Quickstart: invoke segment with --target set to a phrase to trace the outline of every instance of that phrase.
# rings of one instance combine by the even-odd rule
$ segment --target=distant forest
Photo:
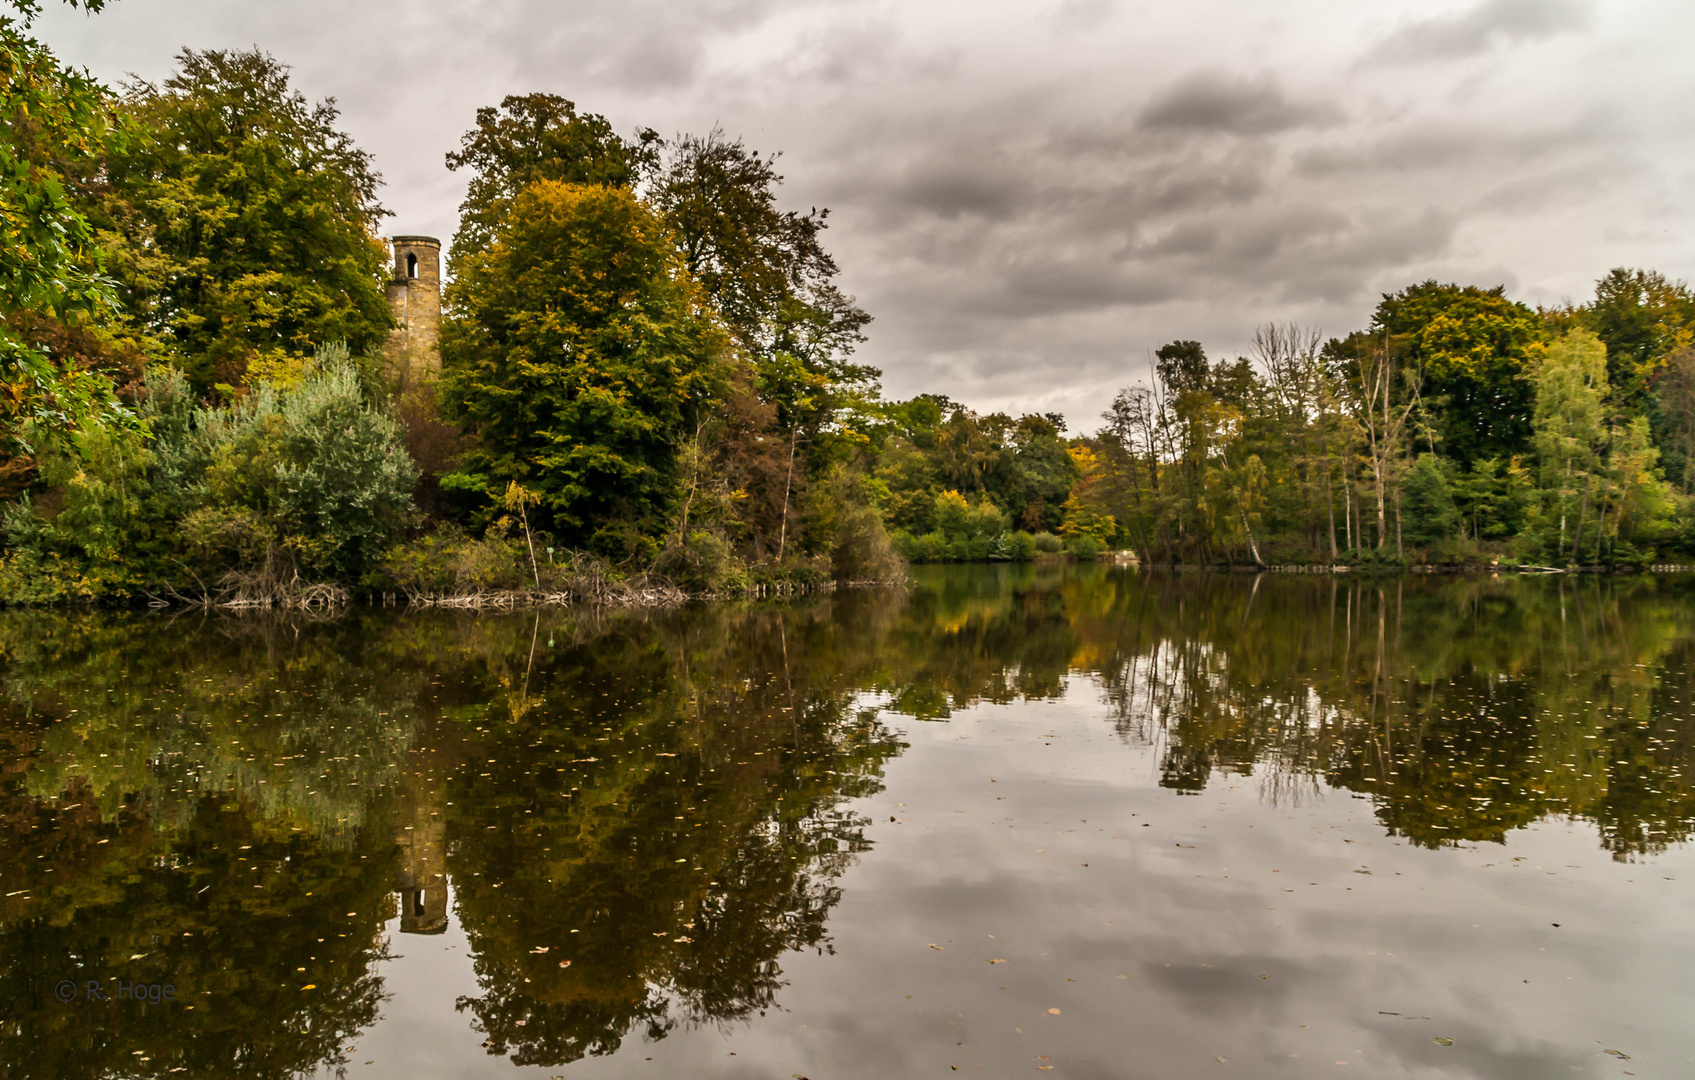
[[[183,51],[169,79],[109,87],[65,66],[29,31],[36,4],[12,0],[0,33],[0,601],[192,599],[263,603],[386,592],[433,599],[513,589],[558,595],[636,581],[694,593],[898,578],[906,562],[1083,557],[1127,549],[1149,564],[1633,565],[1688,556],[1695,543],[1695,295],[1651,270],[1613,269],[1585,305],[1535,310],[1493,289],[1425,282],[1385,296],[1367,327],[1334,339],[1294,325],[1265,325],[1247,357],[1213,360],[1195,340],[1159,347],[1149,381],[1120,391],[1094,434],[1068,434],[1059,415],[979,414],[938,393],[885,401],[876,369],[854,359],[871,317],[838,287],[824,210],[781,210],[777,159],[719,131],[665,138],[646,128],[626,136],[557,95],[524,94],[483,109],[445,165],[469,178],[445,288],[439,377],[402,381],[387,362],[389,261],[375,163],[339,126],[334,101],[311,102],[291,87],[287,67],[262,51]]]

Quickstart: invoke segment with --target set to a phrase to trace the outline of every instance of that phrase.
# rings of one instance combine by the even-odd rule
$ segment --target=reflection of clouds
[[[1642,946],[1612,905],[1623,902],[1635,918],[1662,903],[1618,879],[1569,899],[1571,916],[1605,924],[1575,967],[1536,949],[1548,943],[1543,911],[1569,888],[1543,875],[1502,880],[1476,856],[1396,846],[1350,798],[1321,799],[1294,815],[1266,809],[1250,785],[1224,777],[1198,797],[1158,791],[1158,750],[1099,745],[1099,708],[1080,686],[1056,704],[977,707],[965,716],[970,742],[918,738],[891,771],[891,794],[873,808],[898,808],[903,824],[876,827],[877,856],[855,870],[833,922],[841,963],[791,962],[791,1020],[825,1036],[809,1075],[913,1075],[943,1047],[964,1072],[977,1062],[1031,1061],[1038,1054],[1082,1076],[1200,1076],[1221,1055],[1245,1075],[1304,1078],[1343,1059],[1370,1075],[1487,1077],[1566,1074],[1595,1060],[1569,1026],[1587,1011],[1591,1023],[1614,1024],[1622,1013],[1571,993],[1563,975],[1582,973],[1595,992],[1635,980],[1630,961],[1603,972],[1590,965],[1610,947],[1638,957]],[[755,1068],[800,1045],[769,1029],[734,1046]],[[1561,829],[1536,837],[1593,868],[1609,866]],[[1496,994],[1505,970],[1520,994]],[[1657,985],[1670,990],[1678,977],[1668,969]],[[1433,1045],[1435,1035],[1455,1039],[1453,1049]]]

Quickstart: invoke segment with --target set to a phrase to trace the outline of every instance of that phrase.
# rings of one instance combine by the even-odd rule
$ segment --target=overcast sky
[[[875,317],[862,358],[883,368],[888,395],[941,392],[980,408],[1066,412],[1074,430],[1092,430],[1115,389],[1142,376],[1152,349],[1176,337],[1202,340],[1214,356],[1238,353],[1259,322],[1292,319],[1338,334],[1363,325],[1380,294],[1429,277],[1492,286],[1532,304],[1584,298],[1612,265],[1655,267],[1678,279],[1695,274],[1695,62],[1695,5],[1686,0],[969,0],[449,0],[445,2],[121,0],[100,16],[53,11],[36,28],[61,56],[105,78],[167,76],[176,50],[260,46],[290,65],[304,93],[338,98],[345,127],[377,158],[393,232],[451,236],[465,179],[442,164],[480,107],[511,93],[553,91],[607,116],[620,131],[703,132],[716,124],[761,150],[780,150],[789,206],[827,206],[844,285]]]

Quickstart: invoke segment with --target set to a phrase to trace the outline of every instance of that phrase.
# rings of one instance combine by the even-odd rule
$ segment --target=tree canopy
[[[132,82],[119,107],[127,134],[115,143],[94,201],[94,217],[122,294],[128,324],[205,389],[217,383],[234,388],[253,378],[291,377],[321,344],[344,340],[357,355],[379,348],[393,321],[381,285],[388,256],[375,231],[383,215],[370,156],[337,127],[338,112],[332,99],[313,104],[289,86],[287,67],[262,51],[183,50],[178,56],[179,70],[160,84]]]
[[[446,407],[478,440],[453,482],[459,489],[495,493],[511,481],[537,492],[543,509],[563,535],[578,543],[631,530],[652,532],[670,504],[678,444],[699,420],[703,406],[722,382],[723,330],[710,318],[663,222],[627,189],[539,180],[518,194],[497,228],[490,250],[465,257],[447,295],[458,316],[443,331]]]
[[[469,188],[460,208],[460,224],[451,244],[454,255],[460,258],[485,251],[493,244],[502,221],[510,212],[514,198],[540,180],[631,189],[657,165],[659,138],[651,129],[642,129],[629,141],[617,135],[602,115],[578,112],[575,103],[555,94],[536,93],[505,96],[500,106],[479,108],[473,128],[462,138],[460,150],[447,154],[447,168],[470,170]]]

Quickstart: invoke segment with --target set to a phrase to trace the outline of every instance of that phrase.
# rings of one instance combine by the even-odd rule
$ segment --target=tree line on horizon
[[[657,576],[690,591],[734,591],[757,583],[895,578],[906,561],[1016,560],[1128,548],[1150,563],[1642,562],[1688,549],[1695,464],[1695,301],[1687,287],[1649,271],[1613,270],[1589,304],[1536,311],[1493,290],[1425,282],[1385,297],[1368,328],[1330,341],[1294,326],[1265,326],[1250,357],[1214,362],[1194,340],[1159,348],[1151,381],[1120,392],[1097,433],[1068,436],[1058,415],[980,414],[938,393],[886,402],[876,369],[854,358],[870,316],[842,291],[823,239],[829,212],[782,210],[776,159],[724,134],[620,136],[605,119],[552,94],[515,95],[484,109],[445,164],[469,176],[444,294],[441,375],[407,386],[386,364],[388,259],[374,162],[339,126],[334,100],[312,103],[290,85],[287,67],[262,51],[183,51],[170,78],[109,88],[63,65],[27,31],[39,5],[18,1],[0,24],[4,234],[0,266],[0,599],[13,602],[287,591],[320,581],[359,591],[439,595],[498,589],[554,590],[574,575]]]
[[[1157,563],[1277,563],[1634,565],[1687,556],[1695,542],[1695,293],[1656,272],[1619,268],[1600,279],[1591,302],[1535,310],[1494,289],[1425,282],[1384,296],[1367,328],[1336,339],[1290,324],[1267,324],[1255,334],[1251,356],[1212,363],[1194,341],[1175,341],[1157,350],[1152,379],[1118,393],[1099,433],[1084,441],[1093,458],[1074,492],[1080,521],[1112,520],[1113,540]]]

